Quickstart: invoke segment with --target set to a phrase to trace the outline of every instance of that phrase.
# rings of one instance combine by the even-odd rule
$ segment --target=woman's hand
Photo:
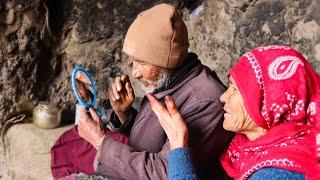
[[[166,107],[159,102],[152,94],[147,94],[147,96],[150,102],[152,110],[155,113],[169,140],[170,145],[172,150],[176,148],[187,147],[188,145],[188,130],[183,118],[177,108],[175,103],[171,97],[166,95],[165,99],[165,103]]]

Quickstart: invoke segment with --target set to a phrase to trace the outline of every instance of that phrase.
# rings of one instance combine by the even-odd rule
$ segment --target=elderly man
[[[223,107],[218,98],[224,90],[223,86],[213,73],[198,60],[196,55],[188,52],[188,35],[186,27],[181,17],[174,7],[166,4],[160,4],[139,14],[128,30],[124,42],[123,50],[133,62],[132,77],[138,79],[147,93],[152,93],[162,102],[166,95],[170,95],[175,101],[185,120],[190,131],[190,149],[197,172],[201,179],[210,179],[220,177],[223,173],[219,166],[219,158],[220,154],[230,139],[231,135],[222,129]],[[104,134],[100,119],[92,109],[90,109],[91,117],[83,110],[81,116],[82,120],[78,127],[80,136],[87,140],[98,150],[95,162],[96,173],[110,178],[131,179],[167,179],[167,155],[170,150],[170,146],[165,133],[155,115],[150,108],[149,102],[144,97],[139,112],[132,107],[135,96],[128,77],[124,75],[116,78],[109,88],[108,94],[113,111],[110,117],[113,130],[128,136],[129,140],[128,145],[116,141]],[[176,146],[171,144],[172,148]]]

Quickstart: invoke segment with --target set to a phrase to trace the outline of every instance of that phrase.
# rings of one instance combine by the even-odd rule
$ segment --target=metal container
[[[38,127],[44,129],[51,129],[56,127],[59,126],[61,119],[61,111],[59,107],[55,105],[45,102],[41,101],[43,102],[39,102],[37,106],[34,108],[33,113],[33,124]]]

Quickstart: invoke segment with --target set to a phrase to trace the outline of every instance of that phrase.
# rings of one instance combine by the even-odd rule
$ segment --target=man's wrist
[[[130,114],[131,106],[126,110],[124,111],[116,111],[114,110],[115,113],[118,117],[119,121],[123,124],[126,122]]]
[[[104,139],[108,136],[104,135],[100,137],[96,146],[94,147],[98,150],[99,150],[104,140]]]

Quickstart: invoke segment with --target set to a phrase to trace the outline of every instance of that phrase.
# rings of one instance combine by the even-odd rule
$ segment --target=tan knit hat
[[[154,65],[167,68],[175,68],[181,65],[186,58],[188,51],[189,44],[188,41],[188,34],[186,26],[181,17],[174,7],[167,4],[160,4],[140,13],[129,28],[124,41],[123,51],[129,55],[141,61]]]

